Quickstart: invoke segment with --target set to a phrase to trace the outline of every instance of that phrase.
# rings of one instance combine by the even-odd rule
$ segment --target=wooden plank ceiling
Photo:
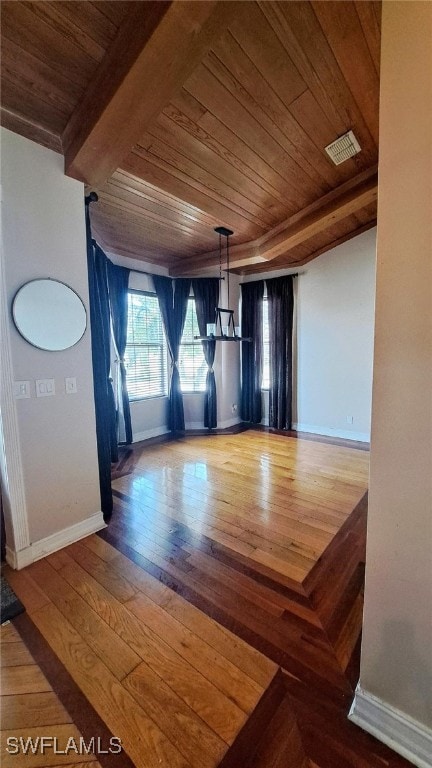
[[[248,273],[299,265],[376,223],[380,25],[381,3],[363,0],[280,2],[114,2],[104,1],[21,2],[2,0],[2,125],[65,155],[65,171],[98,192],[99,202],[91,207],[94,234],[106,251],[166,266],[173,275],[194,274],[211,269],[218,263],[216,225],[232,228],[232,265],[235,272]],[[323,148],[348,130],[354,130],[362,152],[339,166],[332,165]]]

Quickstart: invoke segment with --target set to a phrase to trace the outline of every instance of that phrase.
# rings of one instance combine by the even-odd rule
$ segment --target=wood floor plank
[[[260,691],[245,679],[242,686],[231,674],[227,664],[224,678],[220,681],[217,672],[225,667],[222,659],[199,656],[193,646],[194,638],[183,629],[175,620],[171,620],[168,633],[166,625],[169,619],[164,610],[143,595],[137,595],[125,605],[116,602],[111,595],[87,575],[76,564],[67,566],[62,571],[77,590],[82,591],[100,617],[109,623],[112,628],[151,668],[162,679],[189,705],[225,740],[232,738],[233,728],[236,733],[244,721],[244,713],[235,701],[236,691],[242,694],[241,703],[249,709],[257,702]],[[145,599],[144,616],[139,609]],[[228,695],[224,694],[217,685],[228,690]]]
[[[121,602],[127,601],[134,595],[135,591],[129,582],[128,582],[111,569],[106,563],[93,552],[78,542],[70,546],[67,552],[78,555],[81,566],[85,569],[104,586],[105,586],[112,595]]]
[[[50,686],[44,675],[36,664],[27,664],[23,666],[4,667],[1,671],[1,686],[2,696],[14,695],[25,693],[39,693],[51,690]]]
[[[89,548],[90,549],[103,560],[110,562],[117,557],[118,554],[116,550],[108,545],[99,537],[94,534],[81,540],[81,544]]]
[[[237,731],[244,718],[240,711],[247,714],[251,712],[263,690],[244,675],[239,674],[237,669],[165,611],[159,609],[143,595],[138,595],[127,604],[135,616],[142,618],[162,643],[164,636],[172,648],[200,672],[205,681],[211,682],[211,687],[196,677],[196,684],[192,689],[189,681],[176,681],[176,669],[166,664],[158,669],[177,692],[181,692],[184,699],[189,702],[194,701],[193,707],[205,721],[211,723],[214,730],[222,736],[228,744],[233,740],[233,729]],[[213,690],[213,686],[224,694],[223,698]],[[226,715],[229,715],[229,724],[226,723]],[[210,696],[211,706],[208,706]]]
[[[8,695],[6,700],[2,698],[1,730],[9,730],[25,728],[30,726],[46,726],[73,722],[56,695],[53,691],[48,691],[41,693],[31,693],[26,691],[25,694]]]
[[[50,598],[54,605],[65,615],[87,643],[104,662],[118,680],[122,680],[125,676],[137,666],[140,661],[139,656],[114,632],[105,623],[100,621],[98,616],[86,602],[62,577],[60,572],[54,570],[47,561],[38,561],[30,566],[29,570],[38,584]]]
[[[28,569],[16,571],[11,568],[7,567],[6,574],[9,582],[11,586],[15,591],[19,590],[20,594],[20,598],[26,609],[30,614],[34,611],[45,605],[49,602],[48,596],[42,591],[31,577]]]
[[[98,713],[113,733],[121,739],[125,750],[134,762],[137,768],[159,768],[162,763],[174,768],[189,768],[189,764],[132,697],[122,686],[71,625],[53,605],[48,605],[34,613],[33,620],[53,649]]]
[[[176,746],[194,768],[212,768],[219,763],[227,749],[227,744],[211,730],[192,708],[188,707],[180,697],[176,695],[170,687],[143,662],[139,667],[125,679],[124,686],[141,705],[144,710],[152,717],[167,736]],[[207,705],[211,709],[211,699]],[[235,727],[234,734],[238,733]]]
[[[133,584],[136,589],[144,594],[157,604],[162,606],[167,613],[175,618],[193,633],[196,637],[200,638],[220,655],[261,687],[265,687],[276,671],[275,665],[255,650],[214,622],[203,622],[201,612],[193,605],[151,576],[107,542],[103,541],[111,550],[117,553],[117,558],[112,560],[113,566],[129,581]]]
[[[25,645],[21,642],[17,641],[18,642],[1,643],[1,649],[0,662],[2,667],[16,666],[19,665],[33,664],[34,662],[32,657]]]
[[[251,643],[250,637],[253,632],[253,642],[259,642],[259,637],[265,637],[262,647],[257,646],[277,663],[295,674],[301,674],[312,675],[313,657],[321,655],[325,649],[315,641],[305,644],[301,642],[301,635],[295,628],[281,625],[274,627],[264,615],[257,618],[258,607],[251,611],[242,609],[234,593],[230,594],[215,582],[207,585],[205,577],[201,574],[195,577],[178,568],[174,564],[154,556],[153,560],[162,571],[179,582],[182,586],[194,592],[205,600],[224,612],[224,621],[229,620],[236,622],[236,626],[241,627],[241,637]],[[346,684],[331,654],[326,652],[326,662],[322,667],[322,674],[327,681],[331,680],[334,685],[345,689]],[[134,539],[130,539],[131,544],[139,548]]]
[[[2,645],[11,642],[15,643],[20,641],[20,637],[18,633],[12,623],[8,622],[1,625],[0,630],[0,637]]]

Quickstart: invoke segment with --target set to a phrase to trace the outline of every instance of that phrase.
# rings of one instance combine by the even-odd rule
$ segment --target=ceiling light
[[[229,238],[234,232],[222,226],[215,228],[215,232],[219,235],[219,279],[222,280],[222,237],[226,237],[226,261],[227,283],[227,298],[228,308],[215,306],[215,319],[214,323],[207,324],[206,332],[207,336],[195,336],[194,338],[198,340],[213,341],[244,341],[251,342],[252,338],[245,338],[240,336],[240,329],[234,325],[234,310],[229,308],[230,299],[229,246]]]

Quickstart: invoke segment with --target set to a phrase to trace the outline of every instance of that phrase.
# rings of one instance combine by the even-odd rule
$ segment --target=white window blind
[[[125,362],[128,392],[131,400],[147,398],[167,395],[167,348],[158,301],[155,295],[142,292],[130,291],[128,295],[128,318],[127,341],[125,353]]]
[[[268,301],[266,297],[264,297],[263,302],[263,363],[262,382],[261,389],[269,389],[270,385],[270,371],[269,348],[269,329],[268,306]]]
[[[205,360],[201,341],[194,340],[194,336],[199,335],[198,323],[196,315],[195,300],[191,297],[188,301],[187,310],[179,357],[179,369],[182,392],[200,392],[205,391],[206,381],[206,375],[208,368]]]

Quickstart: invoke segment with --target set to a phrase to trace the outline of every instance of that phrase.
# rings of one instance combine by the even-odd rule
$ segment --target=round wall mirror
[[[50,279],[37,279],[24,284],[17,292],[13,301],[12,312],[15,325],[22,337],[32,345],[42,350],[53,351],[65,350],[75,345],[82,337],[86,329],[86,310],[82,301],[75,291],[62,282]]]

